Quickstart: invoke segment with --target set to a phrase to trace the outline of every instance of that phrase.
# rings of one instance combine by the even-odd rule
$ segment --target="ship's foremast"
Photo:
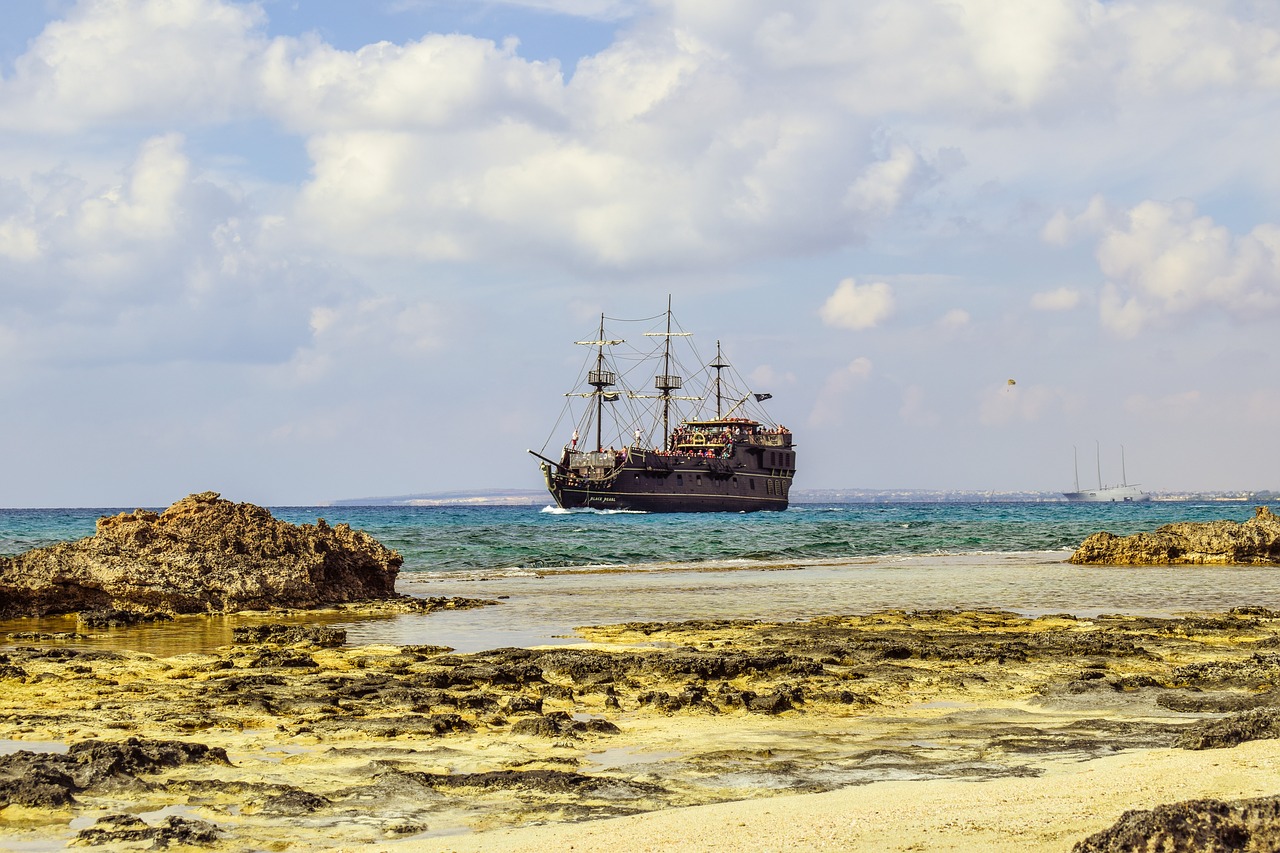
[[[599,332],[596,341],[576,341],[576,345],[593,346],[597,348],[596,364],[594,370],[589,371],[587,384],[593,386],[595,390],[586,394],[566,395],[567,396],[587,396],[595,398],[596,414],[596,452],[603,451],[602,429],[603,425],[603,405],[607,393],[604,389],[616,386],[616,373],[606,369],[604,350],[605,346],[614,346],[626,342],[620,339],[610,340],[605,338],[604,317],[601,313]]]

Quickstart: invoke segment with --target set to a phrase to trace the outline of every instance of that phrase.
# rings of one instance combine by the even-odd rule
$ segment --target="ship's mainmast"
[[[669,443],[670,425],[670,408],[672,397],[671,391],[682,388],[682,377],[672,374],[670,370],[671,350],[671,323],[672,319],[671,304],[671,298],[669,294],[666,316],[666,326],[663,361],[663,372],[655,377],[655,386],[660,392],[663,408],[663,449],[667,448]]]
[[[645,332],[646,337],[665,337],[662,360],[662,372],[655,376],[654,386],[660,393],[656,395],[630,394],[631,398],[636,399],[642,398],[651,399],[655,398],[662,400],[663,441],[661,446],[665,449],[669,447],[671,410],[671,400],[697,400],[702,398],[673,395],[672,391],[682,388],[683,384],[682,377],[671,372],[672,367],[671,338],[676,337],[689,337],[692,333],[684,332],[671,332],[672,322],[671,299],[669,294],[666,315],[666,332]]]
[[[715,388],[716,390],[716,417],[719,421],[722,417],[722,394],[721,371],[731,366],[723,360],[721,353],[721,345],[719,340],[717,340],[717,348],[716,359],[708,366],[716,370]]]

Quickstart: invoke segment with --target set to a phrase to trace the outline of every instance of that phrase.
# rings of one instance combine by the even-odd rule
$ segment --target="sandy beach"
[[[1068,851],[1075,842],[1111,824],[1127,809],[1148,809],[1158,804],[1205,797],[1229,799],[1275,794],[1280,787],[1280,740],[1245,743],[1232,749],[1210,752],[1152,749],[1085,761],[1046,762],[1041,777],[972,781],[950,780],[882,782],[832,792],[705,805],[593,822],[490,831],[459,838],[399,843],[392,848],[399,851],[457,851],[611,850],[620,853],[650,853],[667,850],[718,851],[1045,851]]]

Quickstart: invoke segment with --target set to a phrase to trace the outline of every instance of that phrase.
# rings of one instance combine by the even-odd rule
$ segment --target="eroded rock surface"
[[[346,630],[323,626],[273,624],[242,626],[233,629],[233,642],[237,644],[251,644],[272,643],[288,645],[301,644],[324,648],[341,647],[346,641]]]
[[[187,819],[172,815],[164,818],[156,825],[151,825],[135,815],[117,814],[99,818],[94,825],[79,832],[75,843],[81,846],[132,844],[140,842],[150,842],[150,849],[163,849],[173,845],[213,845],[218,839],[219,831],[217,826],[209,822]]]
[[[1071,557],[1070,562],[1078,564],[1129,565],[1218,564],[1280,564],[1280,520],[1267,506],[1255,508],[1255,517],[1242,523],[1227,521],[1201,522],[1179,522],[1165,525],[1150,533],[1141,532],[1123,538],[1104,531],[1089,535]]]
[[[1076,844],[1072,853],[1177,853],[1269,853],[1280,849],[1280,795],[1229,802],[1205,799],[1158,806],[1150,810],[1133,810],[1125,813],[1115,825]]]
[[[704,620],[582,628],[590,647],[505,648],[461,655],[437,646],[338,645],[286,625],[265,625],[218,649],[169,657],[62,645],[0,648],[0,738],[76,744],[70,758],[47,755],[0,774],[0,782],[25,780],[8,795],[18,814],[68,838],[72,818],[172,805],[219,828],[220,850],[321,849],[340,837],[345,847],[377,849],[404,835],[537,822],[574,820],[781,793],[823,791],[885,779],[1031,777],[1049,761],[1081,761],[1131,749],[1209,746],[1275,736],[1280,696],[1280,612],[1245,607],[1231,612],[1179,618],[1050,615],[1034,618],[996,611],[893,611],[780,623]],[[169,766],[118,755],[122,774],[93,783],[77,756],[97,753],[82,744],[113,731],[225,748],[235,766],[214,760]],[[148,832],[155,820],[103,828],[103,839]],[[1205,716],[1236,708],[1250,713],[1207,723]],[[460,600],[434,606],[478,606],[485,602]]]
[[[1187,749],[1229,748],[1250,740],[1271,739],[1280,738],[1280,707],[1264,707],[1252,709],[1223,719],[1206,721],[1193,726],[1179,735],[1175,745]]]
[[[30,551],[12,558],[0,558],[0,618],[52,615],[82,611],[142,611],[172,613],[222,612],[279,607],[306,608],[359,600],[395,598],[394,583],[403,558],[365,533],[341,524],[331,527],[321,519],[314,525],[293,525],[276,519],[263,507],[223,500],[214,491],[187,496],[159,514],[144,509],[98,519],[95,536]]]
[[[119,742],[89,740],[71,745],[67,753],[42,753],[23,750],[0,757],[0,809],[12,803],[37,807],[58,807],[76,803],[75,794],[100,787],[129,788],[142,776],[189,764],[229,764],[225,749],[175,740],[140,739],[135,737]]]

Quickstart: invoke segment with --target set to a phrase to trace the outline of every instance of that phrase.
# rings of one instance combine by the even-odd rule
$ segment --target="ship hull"
[[[783,511],[787,509],[793,468],[762,468],[752,463],[763,454],[746,452],[735,453],[731,459],[674,458],[634,448],[614,468],[593,476],[575,476],[567,466],[543,465],[549,491],[559,507],[663,513]]]
[[[782,511],[788,509],[788,500],[776,498],[755,498],[748,496],[725,495],[706,492],[651,492],[629,491],[621,488],[611,489],[598,489],[565,487],[551,493],[558,506],[567,509],[585,508],[590,509],[662,513]]]

